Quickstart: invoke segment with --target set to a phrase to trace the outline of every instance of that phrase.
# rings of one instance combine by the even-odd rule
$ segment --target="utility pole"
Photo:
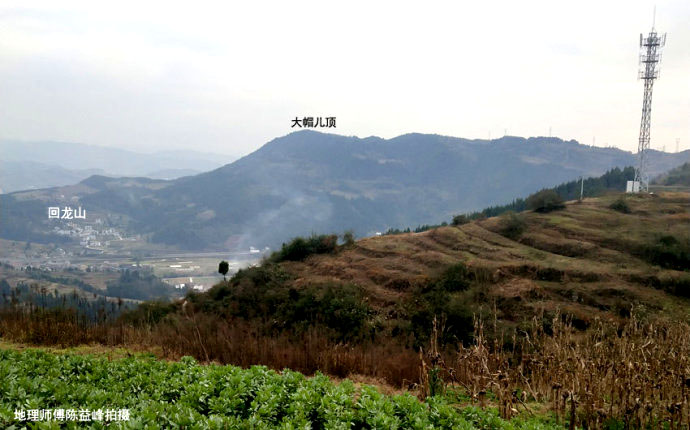
[[[584,180],[583,176],[582,175],[581,178],[581,189],[579,201],[582,201],[583,199]]]

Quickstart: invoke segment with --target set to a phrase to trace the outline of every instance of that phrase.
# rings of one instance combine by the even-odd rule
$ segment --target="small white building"
[[[626,186],[626,193],[636,193],[640,192],[640,182],[638,181],[627,181]]]

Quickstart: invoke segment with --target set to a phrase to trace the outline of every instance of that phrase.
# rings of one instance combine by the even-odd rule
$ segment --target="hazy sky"
[[[421,2],[385,1],[301,2],[183,2],[132,2],[2,1],[0,8],[0,138],[71,141],[146,151],[186,148],[232,154],[246,154],[271,139],[291,132],[292,117],[336,116],[338,128],[322,130],[346,135],[391,137],[410,132],[434,133],[471,138],[497,138],[504,134],[528,136],[552,135],[591,144],[637,150],[643,83],[637,80],[639,33],[651,30],[653,6],[657,6],[656,27],[669,35],[658,80],[655,86],[652,116],[652,147],[674,151],[678,137],[681,149],[690,149],[690,0],[667,1]]]

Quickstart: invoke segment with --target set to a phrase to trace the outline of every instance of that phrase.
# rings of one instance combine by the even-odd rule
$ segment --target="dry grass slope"
[[[688,300],[663,292],[664,285],[675,280],[686,280],[690,275],[686,272],[658,267],[641,258],[640,250],[665,234],[687,239],[690,231],[690,193],[665,192],[658,195],[625,196],[631,213],[623,214],[608,207],[621,196],[617,195],[586,199],[582,202],[569,202],[564,210],[543,214],[532,212],[523,214],[526,229],[518,240],[511,240],[499,234],[502,220],[499,216],[455,227],[449,226],[423,232],[369,238],[358,241],[355,245],[334,255],[313,256],[302,262],[285,262],[284,267],[296,277],[295,286],[303,286],[331,281],[354,283],[364,288],[372,304],[382,310],[390,309],[409,293],[410,288],[434,278],[450,265],[461,262],[487,277],[482,293],[489,303],[495,303],[506,312],[502,315],[507,321],[538,314],[543,310],[562,309],[587,326],[595,317],[610,318],[624,312],[632,304],[642,305],[652,314],[687,318]]]

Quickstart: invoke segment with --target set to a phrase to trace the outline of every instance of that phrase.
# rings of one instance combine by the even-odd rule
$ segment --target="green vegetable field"
[[[458,409],[439,396],[421,402],[412,395],[385,396],[369,385],[358,387],[348,381],[335,384],[322,374],[310,377],[288,370],[279,373],[260,366],[244,369],[232,366],[200,365],[188,356],[177,362],[160,361],[151,356],[140,356],[111,360],[105,357],[74,354],[55,354],[38,350],[24,350],[0,349],[0,429],[42,428],[231,429],[416,429],[440,428],[447,429],[500,428],[505,429],[548,428],[545,424],[533,421],[502,421],[494,411],[471,408]],[[36,411],[40,411],[44,420],[36,420]]]

